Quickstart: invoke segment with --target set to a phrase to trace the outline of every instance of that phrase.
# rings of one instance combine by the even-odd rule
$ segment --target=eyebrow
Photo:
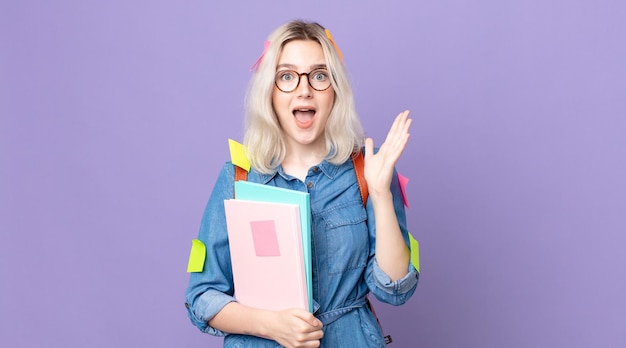
[[[297,66],[288,63],[278,64],[277,68],[287,68],[295,70],[297,70]],[[321,69],[327,69],[327,65],[325,64],[315,64],[310,66],[311,72],[312,70]]]

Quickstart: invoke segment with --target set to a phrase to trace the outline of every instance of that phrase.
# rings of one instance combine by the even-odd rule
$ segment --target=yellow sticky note
[[[246,151],[245,146],[231,139],[228,139],[231,158],[232,163],[247,171],[251,170],[250,169],[250,163],[246,155]]]
[[[197,239],[192,239],[192,246],[189,258],[187,272],[202,272],[206,256],[206,247],[203,242]]]
[[[417,271],[420,272],[419,248],[419,244],[417,240],[409,233],[410,246],[411,262]]]

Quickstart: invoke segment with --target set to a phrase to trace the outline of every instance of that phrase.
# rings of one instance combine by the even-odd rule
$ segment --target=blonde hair
[[[325,159],[334,164],[340,164],[348,160],[353,153],[360,150],[364,141],[364,134],[355,108],[353,94],[345,68],[332,42],[327,36],[324,28],[317,23],[295,20],[282,25],[271,33],[268,39],[271,43],[251,79],[246,99],[246,122],[243,142],[247,149],[247,155],[253,168],[262,173],[273,173],[286,156],[286,147],[282,131],[272,104],[272,94],[275,87],[274,80],[279,57],[285,44],[295,40],[311,40],[320,44],[323,51],[335,95],[334,103],[327,122],[324,135],[327,154]]]

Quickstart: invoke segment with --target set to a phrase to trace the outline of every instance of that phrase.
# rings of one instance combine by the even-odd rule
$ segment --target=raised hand
[[[409,117],[409,111],[407,110],[400,113],[395,119],[390,129],[384,142],[380,147],[378,152],[374,155],[374,146],[373,139],[367,138],[365,144],[365,161],[364,174],[368,185],[368,189],[373,198],[378,194],[383,194],[389,192],[394,166],[402,153],[408,141],[409,135],[408,131],[412,122]]]

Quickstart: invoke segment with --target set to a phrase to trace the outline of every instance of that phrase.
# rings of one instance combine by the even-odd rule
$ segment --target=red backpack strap
[[[244,169],[236,165],[235,166],[234,181],[241,181],[239,180],[247,181],[247,178],[248,172]]]
[[[368,190],[367,185],[364,174],[364,155],[362,151],[357,152],[352,155],[352,159],[355,172],[362,200],[364,206],[366,206],[368,197]]]
[[[247,181],[248,171],[236,165],[234,165],[235,170],[234,175],[234,182],[242,180],[245,181]],[[232,197],[236,198],[234,193]]]

